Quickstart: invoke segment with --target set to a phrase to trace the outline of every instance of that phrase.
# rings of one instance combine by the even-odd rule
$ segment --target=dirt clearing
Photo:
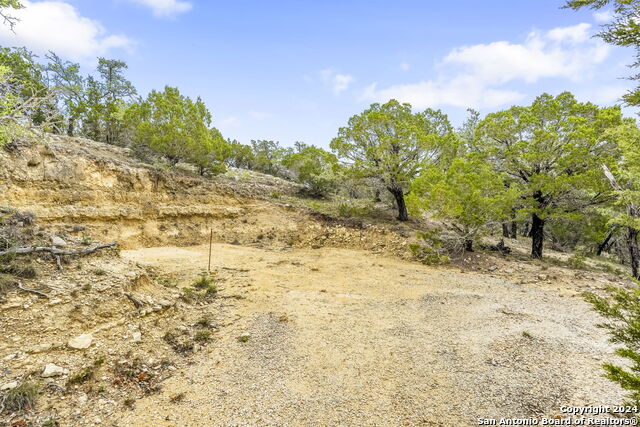
[[[601,357],[611,351],[593,313],[569,285],[554,290],[445,269],[436,269],[353,249],[305,249],[273,250],[218,244],[213,249],[215,268],[231,269],[246,276],[246,280],[225,283],[221,295],[234,302],[233,321],[217,335],[214,343],[164,384],[162,393],[140,399],[133,410],[124,412],[118,425],[227,425],[474,425],[477,417],[555,416],[561,405],[611,405],[621,400],[621,392],[601,376]],[[122,257],[172,273],[195,276],[206,264],[208,246],[184,248],[149,248],[122,252]]]

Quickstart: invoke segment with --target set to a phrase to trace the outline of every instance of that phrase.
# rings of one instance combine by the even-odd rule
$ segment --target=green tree
[[[131,102],[137,93],[135,88],[131,82],[124,77],[124,71],[128,68],[126,63],[122,61],[99,58],[97,71],[101,79],[101,83],[98,87],[102,91],[100,111],[104,122],[104,141],[111,144],[115,144],[121,142],[119,137],[122,130],[123,120],[123,114],[128,102]]]
[[[254,156],[254,164],[253,169],[260,172],[277,176],[284,176],[284,171],[281,162],[292,150],[280,146],[279,142],[268,140],[252,140],[251,145]]]
[[[255,168],[256,160],[251,146],[239,142],[235,140],[231,141],[228,141],[229,150],[229,154],[226,160],[226,164],[233,167],[252,170]]]
[[[451,226],[464,240],[464,248],[468,251],[472,251],[474,241],[495,225],[509,217],[513,204],[518,196],[515,191],[505,186],[503,176],[494,170],[493,166],[476,154],[472,154],[462,157],[458,157],[444,167],[440,165],[430,165],[413,181],[407,201],[411,213],[417,213],[426,211],[438,218],[448,221]]]
[[[134,138],[137,144],[143,144],[165,156],[173,166],[180,161],[188,161],[198,166],[200,173],[215,172],[222,170],[222,165],[227,149],[227,145],[219,132],[211,127],[211,115],[200,98],[195,101],[181,94],[177,88],[166,86],[163,92],[152,91],[144,101],[131,107],[127,113],[128,120],[134,127]]]
[[[617,143],[621,150],[622,154],[620,163],[612,168],[614,173],[605,165],[605,173],[615,191],[617,209],[612,217],[611,224],[623,227],[626,231],[626,243],[633,277],[640,280],[640,249],[638,245],[638,236],[640,232],[640,211],[637,207],[640,203],[640,129],[633,121],[627,120],[624,124],[613,129],[608,133],[608,137]]]
[[[604,25],[601,32],[598,35],[606,42],[618,46],[631,47],[635,49],[637,61],[631,66],[637,68],[640,64],[640,0],[569,0],[564,7],[576,10],[583,8],[599,9],[611,5],[613,6],[614,16],[613,20],[609,23]],[[640,105],[640,86],[636,86],[636,88],[628,93],[623,98],[628,104],[637,106]],[[640,74],[636,74],[630,78],[636,80],[640,79]]]
[[[67,122],[66,130],[67,136],[74,136],[76,132],[78,122],[86,111],[87,107],[85,80],[80,74],[80,68],[79,64],[63,60],[52,51],[46,56],[49,61],[46,69],[54,86],[58,93],[58,97]]]
[[[336,177],[336,173],[338,169],[338,163],[337,158],[334,154],[312,145],[296,142],[295,144],[296,150],[285,157],[282,161],[283,165],[293,172],[298,181],[305,185],[305,192],[311,196],[319,198],[326,197],[329,193],[335,189],[337,182]]]
[[[24,116],[28,116],[32,124],[38,126],[50,121],[57,113],[56,107],[53,101],[53,94],[48,86],[45,78],[44,67],[38,63],[36,55],[24,48],[0,48],[0,65],[7,67],[8,71],[5,77],[5,86],[11,88],[12,94],[19,96],[15,101],[15,107],[23,110]]]
[[[439,111],[429,110],[419,113],[413,113],[409,104],[401,104],[394,99],[385,104],[373,104],[361,114],[351,117],[347,126],[339,129],[337,137],[332,140],[331,147],[348,165],[360,177],[373,177],[379,180],[395,199],[398,210],[398,220],[403,221],[408,220],[408,213],[405,201],[405,194],[408,190],[412,180],[417,176],[424,166],[437,161],[452,146],[456,139],[447,117]]]
[[[541,259],[543,252],[545,221],[566,215],[582,212],[586,208],[608,200],[608,189],[602,177],[601,164],[614,164],[617,154],[616,146],[604,137],[604,131],[621,123],[622,117],[619,107],[600,108],[593,104],[578,102],[571,93],[566,92],[554,97],[545,93],[539,97],[528,107],[513,107],[508,110],[490,114],[478,125],[479,143],[499,172],[506,174],[520,193],[522,204],[518,211],[522,215],[531,215],[532,257]]]

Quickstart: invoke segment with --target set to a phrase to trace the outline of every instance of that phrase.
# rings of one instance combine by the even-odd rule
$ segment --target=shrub
[[[5,412],[17,412],[34,408],[37,402],[39,395],[39,387],[37,384],[29,382],[25,382],[20,384],[15,388],[0,393],[0,408],[3,408]]]
[[[373,213],[373,209],[371,205],[360,206],[344,203],[340,203],[338,207],[338,215],[342,217],[364,217],[369,216]]]
[[[420,244],[410,244],[409,248],[415,258],[426,265],[439,265],[448,263],[452,260],[449,255],[450,251],[444,244],[443,238],[439,236],[437,230],[434,230],[418,234],[418,237],[424,242]]]

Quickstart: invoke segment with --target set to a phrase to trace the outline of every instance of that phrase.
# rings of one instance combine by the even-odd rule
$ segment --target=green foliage
[[[617,210],[610,213],[612,217],[612,223],[615,224],[636,229],[640,229],[640,218],[630,215],[626,208],[629,205],[640,205],[640,143],[640,130],[634,122],[628,121],[623,124],[609,131],[607,136],[619,146],[622,154],[621,161],[618,165],[614,165],[612,170],[621,189],[615,192]]]
[[[443,113],[429,109],[421,113],[413,113],[409,104],[401,104],[394,100],[384,104],[373,104],[361,114],[351,117],[347,126],[339,129],[337,137],[332,140],[331,147],[348,165],[353,172],[362,177],[373,177],[379,180],[396,199],[400,220],[407,220],[408,216],[404,203],[404,195],[413,180],[424,166],[435,162],[455,145],[456,139],[447,118]]]
[[[194,340],[198,342],[206,342],[211,340],[211,332],[207,330],[201,330],[195,333]]]
[[[636,52],[637,61],[631,66],[636,67],[640,66],[640,0],[568,0],[565,7],[574,9],[575,10],[587,7],[593,9],[600,9],[609,5],[613,5],[614,16],[612,21],[604,25],[599,35],[605,42],[618,46],[633,47]],[[640,85],[623,97],[627,103],[635,106],[640,105]],[[630,78],[637,81],[640,78],[640,74],[636,74]]]
[[[305,185],[305,193],[312,197],[318,198],[322,198],[327,196],[336,189],[337,185],[336,173],[339,167],[337,157],[333,154],[312,145],[308,146],[298,142],[296,152],[290,153],[282,159],[282,164],[292,172],[299,182]]]
[[[338,205],[338,215],[342,217],[348,217],[346,218],[355,217],[367,217],[372,215],[373,211],[373,207],[370,205],[359,205],[352,203],[347,203],[343,202]]]
[[[602,176],[601,165],[615,163],[618,153],[615,144],[603,138],[605,131],[620,124],[623,120],[619,107],[600,108],[593,104],[577,102],[572,94],[566,92],[554,97],[545,93],[539,97],[528,107],[513,107],[508,110],[490,114],[477,126],[478,146],[487,153],[498,171],[507,175],[511,180],[510,185],[519,193],[522,203],[518,210],[519,215],[532,215],[533,224],[538,224],[533,236],[532,256],[542,257],[542,240],[544,221],[584,210],[607,200],[608,186]]]
[[[412,184],[411,193],[407,200],[410,212],[417,213],[426,211],[439,218],[449,221],[454,229],[466,240],[470,242],[474,241],[490,226],[498,222],[507,220],[518,195],[512,189],[505,186],[504,177],[495,171],[490,164],[478,156],[472,155],[455,158],[448,166],[432,165],[426,168]]]
[[[34,409],[40,394],[40,388],[37,384],[30,382],[23,382],[15,388],[6,391],[0,392],[0,408],[3,408],[3,411],[8,413],[13,412],[18,412],[30,409]]]
[[[618,287],[608,287],[606,296],[599,296],[592,293],[585,294],[586,300],[592,304],[595,310],[609,321],[598,326],[608,330],[611,342],[622,345],[615,353],[629,361],[628,367],[622,367],[611,364],[605,364],[604,368],[609,379],[617,383],[624,389],[630,392],[628,396],[634,405],[640,405],[640,288],[636,286],[629,290]]]
[[[50,61],[46,68],[49,77],[55,89],[58,93],[58,100],[60,108],[66,117],[66,134],[73,137],[76,133],[78,123],[88,111],[89,106],[86,100],[86,93],[85,80],[80,74],[80,68],[79,64],[63,60],[52,51],[45,57]]]
[[[415,258],[425,265],[440,265],[449,263],[451,259],[449,255],[450,250],[447,248],[439,230],[430,230],[419,234],[417,236],[422,242],[418,244],[410,244],[409,248]]]
[[[127,113],[128,119],[135,127],[134,136],[136,143],[147,146],[164,155],[173,166],[180,161],[188,161],[198,166],[201,175],[219,173],[224,171],[223,161],[228,152],[228,146],[217,129],[211,127],[211,115],[200,98],[194,101],[180,93],[178,89],[167,86],[163,92],[152,91],[145,101],[131,107]]]
[[[231,141],[228,141],[229,149],[229,155],[226,160],[226,164],[233,167],[245,169],[255,169],[256,159],[251,146],[243,144],[235,140]]]
[[[293,151],[289,148],[284,148],[280,146],[279,142],[267,140],[251,140],[251,148],[253,153],[252,164],[250,169],[275,176],[287,177],[285,170],[282,165],[283,159]]]

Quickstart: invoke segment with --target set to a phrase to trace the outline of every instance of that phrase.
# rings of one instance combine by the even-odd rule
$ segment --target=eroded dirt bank
[[[610,405],[622,396],[600,373],[601,357],[611,351],[601,332],[593,326],[598,321],[581,299],[570,297],[578,291],[571,285],[552,290],[443,269],[438,270],[361,251],[332,249],[279,251],[223,245],[214,246],[214,264],[245,272],[246,278],[242,285],[225,284],[225,292],[242,296],[233,313],[237,320],[196,360],[167,381],[161,393],[138,401],[133,411],[124,413],[118,425],[192,425],[437,425],[441,426],[474,425],[476,417],[524,417],[534,415],[556,415],[560,405]],[[194,272],[207,258],[206,246],[180,250],[172,248],[151,248],[123,252],[123,257],[175,272]],[[171,399],[183,392],[184,400],[176,405]],[[250,336],[245,343],[237,339],[243,334]]]

